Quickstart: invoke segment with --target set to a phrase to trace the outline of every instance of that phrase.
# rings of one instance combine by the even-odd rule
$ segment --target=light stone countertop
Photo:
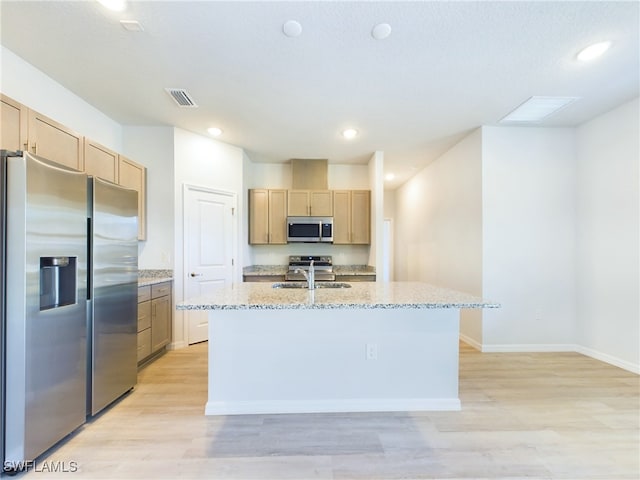
[[[148,286],[165,282],[173,281],[173,277],[139,277],[138,280],[138,287]]]
[[[173,281],[173,271],[168,269],[139,269],[138,274],[138,287],[142,287],[156,284],[171,281]]]
[[[291,289],[273,288],[271,283],[238,283],[228,287],[224,287],[206,296],[187,300],[177,305],[178,310],[250,310],[273,309],[422,309],[445,308],[496,308],[500,305],[472,295],[419,282],[353,282],[350,288],[323,288],[310,291],[306,289]]]
[[[288,270],[288,265],[251,265],[253,266],[243,267],[243,275],[256,276],[266,276],[285,275]]]

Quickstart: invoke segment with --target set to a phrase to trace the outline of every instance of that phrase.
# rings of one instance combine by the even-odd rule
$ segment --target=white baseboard
[[[176,342],[173,342],[168,345],[167,344],[167,349],[170,350],[175,350],[187,347],[188,346],[185,341],[180,341]]]
[[[481,348],[481,352],[492,353],[498,353],[502,352],[507,353],[515,353],[519,352],[523,353],[544,352],[572,352],[576,351],[576,345],[572,344],[495,344],[491,345],[483,344]]]
[[[482,351],[482,344],[478,342],[474,339],[463,334],[459,335],[460,340],[476,349],[477,350]]]
[[[640,365],[629,362],[595,350],[583,346],[577,345],[575,351],[577,352],[595,359],[612,365],[618,367],[636,374],[640,374]]]
[[[576,352],[595,359],[623,369],[636,374],[640,374],[640,365],[606,354],[590,348],[575,344],[496,344],[490,345],[482,344],[471,338],[461,334],[460,339],[471,346],[484,353],[524,353],[547,352]]]
[[[330,413],[353,412],[440,411],[461,411],[461,404],[459,398],[421,398],[419,399],[346,399],[324,400],[275,401],[238,401],[230,402],[208,401],[205,408],[205,415],[273,414],[300,413]]]

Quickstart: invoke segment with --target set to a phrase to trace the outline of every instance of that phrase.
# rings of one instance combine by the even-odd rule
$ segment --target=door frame
[[[187,300],[187,287],[186,276],[189,269],[188,263],[190,242],[187,235],[188,207],[187,197],[190,192],[202,192],[214,194],[226,197],[231,198],[233,211],[232,217],[232,257],[233,261],[232,270],[232,283],[235,283],[240,270],[240,263],[238,260],[238,201],[237,194],[234,192],[217,189],[189,183],[183,183],[182,194],[182,276],[181,280],[182,288],[182,300]],[[184,344],[188,345],[189,324],[184,315],[182,324]]]

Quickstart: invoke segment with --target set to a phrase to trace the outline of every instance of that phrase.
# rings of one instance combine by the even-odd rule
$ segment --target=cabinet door
[[[309,191],[305,190],[288,190],[288,203],[287,210],[289,216],[310,216]]]
[[[23,150],[28,148],[27,141],[27,108],[23,105],[6,96],[0,94],[0,149],[5,149],[11,151]]]
[[[268,220],[269,230],[269,244],[287,244],[287,227],[286,223],[287,211],[287,190],[269,190],[269,216]]]
[[[170,342],[171,329],[170,318],[171,320],[170,301],[170,296],[164,296],[152,300],[151,335],[151,350],[154,352],[165,346]]]
[[[269,191],[265,189],[254,189],[249,191],[249,244],[265,244],[269,243]]]
[[[30,152],[71,168],[80,171],[84,171],[83,144],[83,137],[64,126],[33,110],[29,110],[28,119],[28,140]]]
[[[370,191],[366,190],[360,191],[351,191],[351,244],[370,244]]]
[[[117,153],[85,137],[84,142],[84,157],[85,167],[84,171],[89,175],[107,180],[114,183],[118,183],[118,171],[119,161]]]
[[[135,189],[138,193],[138,240],[146,240],[146,192],[145,188],[146,180],[146,170],[144,166],[140,165],[119,154],[118,169],[118,184],[128,188]]]
[[[349,244],[351,239],[351,191],[334,191],[333,194],[334,201],[333,232],[333,244]]]
[[[333,216],[334,211],[333,204],[333,198],[332,191],[328,190],[323,190],[319,191],[310,191],[310,212],[311,216],[324,216],[329,217]]]

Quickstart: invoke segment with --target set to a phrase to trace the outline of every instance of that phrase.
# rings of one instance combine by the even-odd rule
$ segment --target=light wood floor
[[[42,462],[77,462],[79,472],[55,474],[33,471],[23,478],[176,479],[366,479],[431,478],[636,479],[640,478],[639,400],[639,376],[575,353],[517,354],[486,354],[462,345],[460,391],[463,410],[458,412],[280,415],[205,417],[207,343],[170,352],[140,372],[138,385],[134,391],[39,460],[36,468],[42,470]]]

